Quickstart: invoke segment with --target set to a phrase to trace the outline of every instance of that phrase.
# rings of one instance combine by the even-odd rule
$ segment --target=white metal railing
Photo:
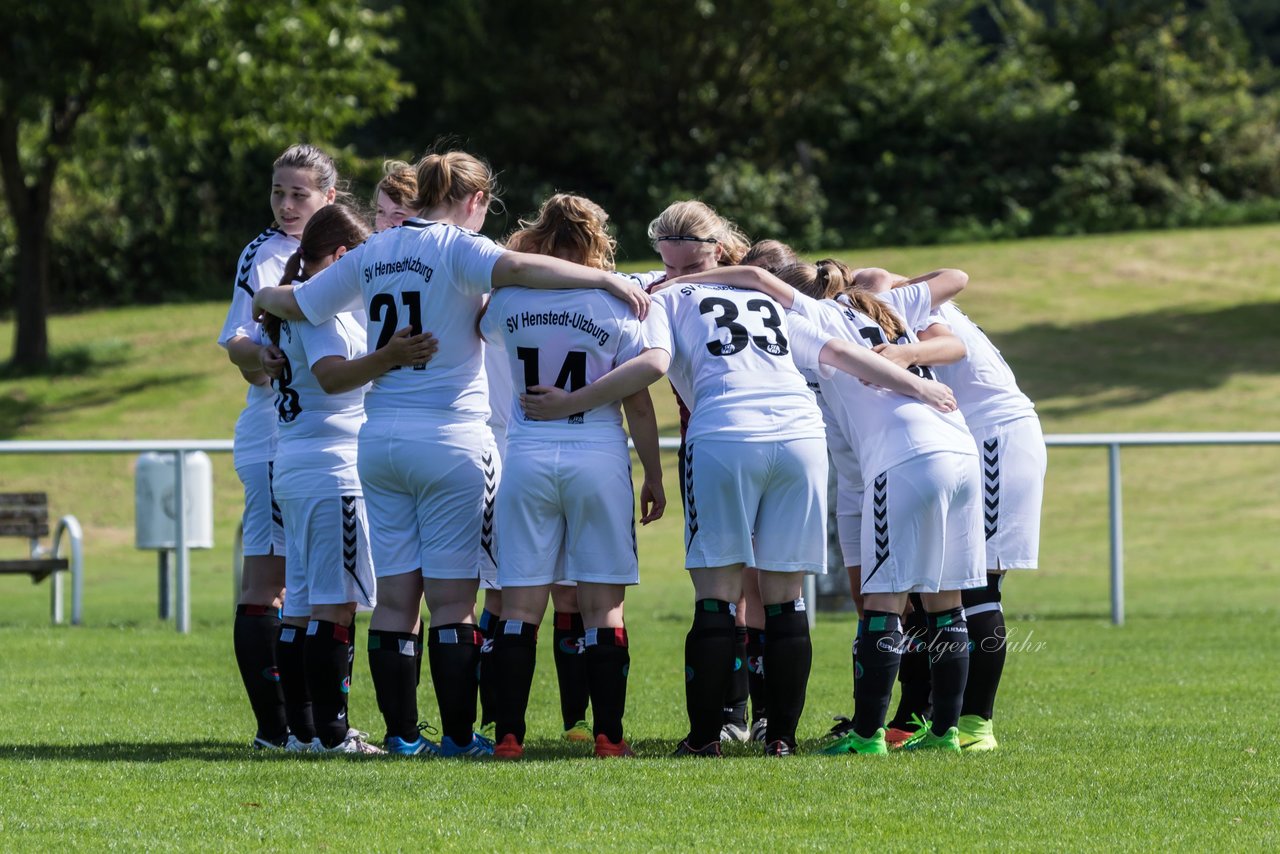
[[[1280,445],[1280,432],[1196,433],[1177,433],[1052,434],[1045,437],[1048,447],[1104,447],[1108,449],[1109,481],[1111,620],[1120,626],[1124,620],[1123,534],[1120,448],[1124,446],[1237,445]],[[37,440],[33,441],[0,441],[0,454],[142,453],[147,452],[173,453],[175,477],[176,629],[183,634],[190,631],[190,571],[185,522],[184,464],[187,452],[230,453],[233,446],[230,440]],[[659,440],[660,448],[671,450],[679,448],[679,438],[665,437]]]

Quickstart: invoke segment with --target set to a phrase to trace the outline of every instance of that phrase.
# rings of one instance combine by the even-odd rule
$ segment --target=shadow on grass
[[[0,439],[11,439],[21,430],[30,428],[55,416],[83,408],[111,404],[129,396],[167,386],[178,386],[204,379],[203,375],[191,372],[177,375],[152,376],[102,383],[58,399],[57,403],[48,403],[38,395],[32,396],[20,389],[0,394]]]
[[[11,362],[0,363],[0,380],[36,378],[50,378],[89,375],[127,362],[131,349],[131,343],[118,339],[105,339],[84,344],[58,348],[52,351],[47,365],[33,369],[18,367]]]
[[[159,763],[190,760],[275,762],[328,761],[341,757],[252,750],[245,742],[208,741],[204,742],[106,742],[94,744],[0,744],[0,760],[38,761],[129,762]],[[534,739],[526,744],[525,761],[556,761],[594,759],[592,746],[585,743],[571,744],[551,739]],[[642,739],[633,745],[640,758],[655,758],[669,756],[675,748],[675,741],[656,739]],[[359,761],[410,761],[417,762],[452,761],[423,757],[348,757]],[[748,746],[736,746],[726,755],[748,755]],[[753,755],[759,752],[759,744],[749,752]]]
[[[1179,392],[1217,389],[1237,373],[1280,374],[1280,348],[1276,344],[1276,331],[1280,326],[1280,302],[1266,302],[1202,311],[1168,309],[1073,325],[1038,324],[992,336],[1018,375],[1020,385],[1046,415],[1065,416],[1130,407]]]

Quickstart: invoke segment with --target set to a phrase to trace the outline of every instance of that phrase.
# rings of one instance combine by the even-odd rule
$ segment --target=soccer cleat
[[[915,734],[930,727],[929,722],[918,714],[913,714],[904,727],[895,727],[891,725],[886,728],[886,742],[891,750],[898,749]]]
[[[524,748],[513,733],[508,733],[493,747],[492,754],[495,759],[508,760],[518,760],[523,758],[524,754]]]
[[[571,726],[565,729],[562,735],[562,739],[566,741],[573,742],[589,743],[593,740],[591,726],[584,720],[580,720]]]
[[[823,737],[824,740],[838,740],[853,731],[853,723],[852,718],[843,716],[836,716],[832,719],[836,722]]]
[[[325,748],[319,738],[314,738],[309,742],[302,741],[295,736],[290,734],[284,748],[285,751],[291,753],[319,753],[324,752]]]
[[[264,738],[257,734],[250,746],[254,750],[271,751],[287,749],[286,748],[290,740],[297,740],[294,736],[290,734],[278,740],[273,740]]]
[[[851,754],[874,755],[888,755],[888,749],[885,739],[885,728],[879,728],[873,736],[864,738],[851,729],[837,740],[823,748],[821,752],[826,755],[842,755]]]
[[[992,721],[976,715],[963,715],[959,718],[958,727],[960,748],[966,752],[978,752],[994,750],[999,746],[994,734]]]
[[[433,744],[420,736],[412,741],[407,741],[397,736],[389,736],[383,741],[386,754],[403,756],[422,755],[433,755],[435,751]]]
[[[764,755],[768,757],[781,757],[794,755],[795,751],[794,747],[783,740],[779,739],[768,743],[764,749]]]
[[[735,722],[725,722],[722,727],[720,737],[720,742],[738,742],[743,743],[748,742],[751,738],[750,732],[745,724],[739,724]]]
[[[313,751],[328,754],[375,755],[385,755],[389,752],[366,741],[367,734],[356,730],[348,730],[347,736],[343,741],[331,748],[324,748],[318,739],[313,741]]]
[[[671,756],[676,757],[688,757],[721,758],[723,756],[720,744],[717,740],[698,748],[693,747],[686,738],[678,746]]]
[[[610,741],[606,735],[602,733],[595,738],[594,752],[596,757],[605,758],[615,757],[622,758],[632,758],[636,755],[624,739],[615,743]]]
[[[749,741],[765,743],[767,730],[767,717],[758,717],[752,724],[750,730]]]
[[[458,745],[448,736],[444,736],[435,748],[434,754],[443,758],[489,758],[495,755],[495,746],[493,742],[478,733],[473,733],[472,739],[464,745]]]
[[[951,727],[941,735],[935,735],[930,727],[922,727],[907,740],[899,749],[905,751],[938,750],[948,752],[961,752],[958,727]]]

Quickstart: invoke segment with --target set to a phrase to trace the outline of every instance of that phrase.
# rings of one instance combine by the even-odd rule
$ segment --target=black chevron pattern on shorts
[[[887,473],[882,473],[876,477],[873,483],[872,504],[873,518],[872,518],[876,563],[864,581],[869,581],[888,559],[890,554],[887,512]]]
[[[686,550],[699,530],[698,517],[693,486],[694,448],[692,443],[687,443],[685,453],[685,474],[683,487],[685,496],[686,522]]]
[[[264,231],[247,246],[240,266],[237,273],[236,287],[243,289],[252,299],[254,292],[249,283],[249,275],[252,270],[257,251],[266,241],[279,232],[277,228],[271,227]]]
[[[632,503],[631,526],[631,534],[633,554],[638,557],[638,548],[636,532],[636,514],[635,501],[633,497]],[[633,473],[630,461],[628,459],[628,481],[633,482],[632,477]]]
[[[999,518],[999,492],[1000,484],[999,451],[998,438],[983,441],[982,459],[984,515],[985,539],[989,540],[997,533]]]
[[[268,466],[269,489],[272,520],[273,524],[278,527],[283,528],[283,523],[282,512],[275,498],[273,485],[274,473],[274,463],[269,461]]]
[[[345,572],[349,574],[360,591],[365,601],[371,599],[357,572],[357,526],[358,522],[356,508],[357,496],[341,496],[342,512],[342,522],[343,566]]]
[[[481,546],[492,564],[496,566],[496,560],[493,549],[494,541],[494,511],[497,483],[495,456],[494,451],[486,451],[481,458],[485,482],[484,487],[484,499],[481,536]]]

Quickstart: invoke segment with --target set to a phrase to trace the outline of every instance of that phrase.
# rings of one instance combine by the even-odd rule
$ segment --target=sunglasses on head
[[[691,242],[713,244],[719,243],[716,238],[704,238],[688,235],[672,235],[666,236],[658,237],[655,242]]]

